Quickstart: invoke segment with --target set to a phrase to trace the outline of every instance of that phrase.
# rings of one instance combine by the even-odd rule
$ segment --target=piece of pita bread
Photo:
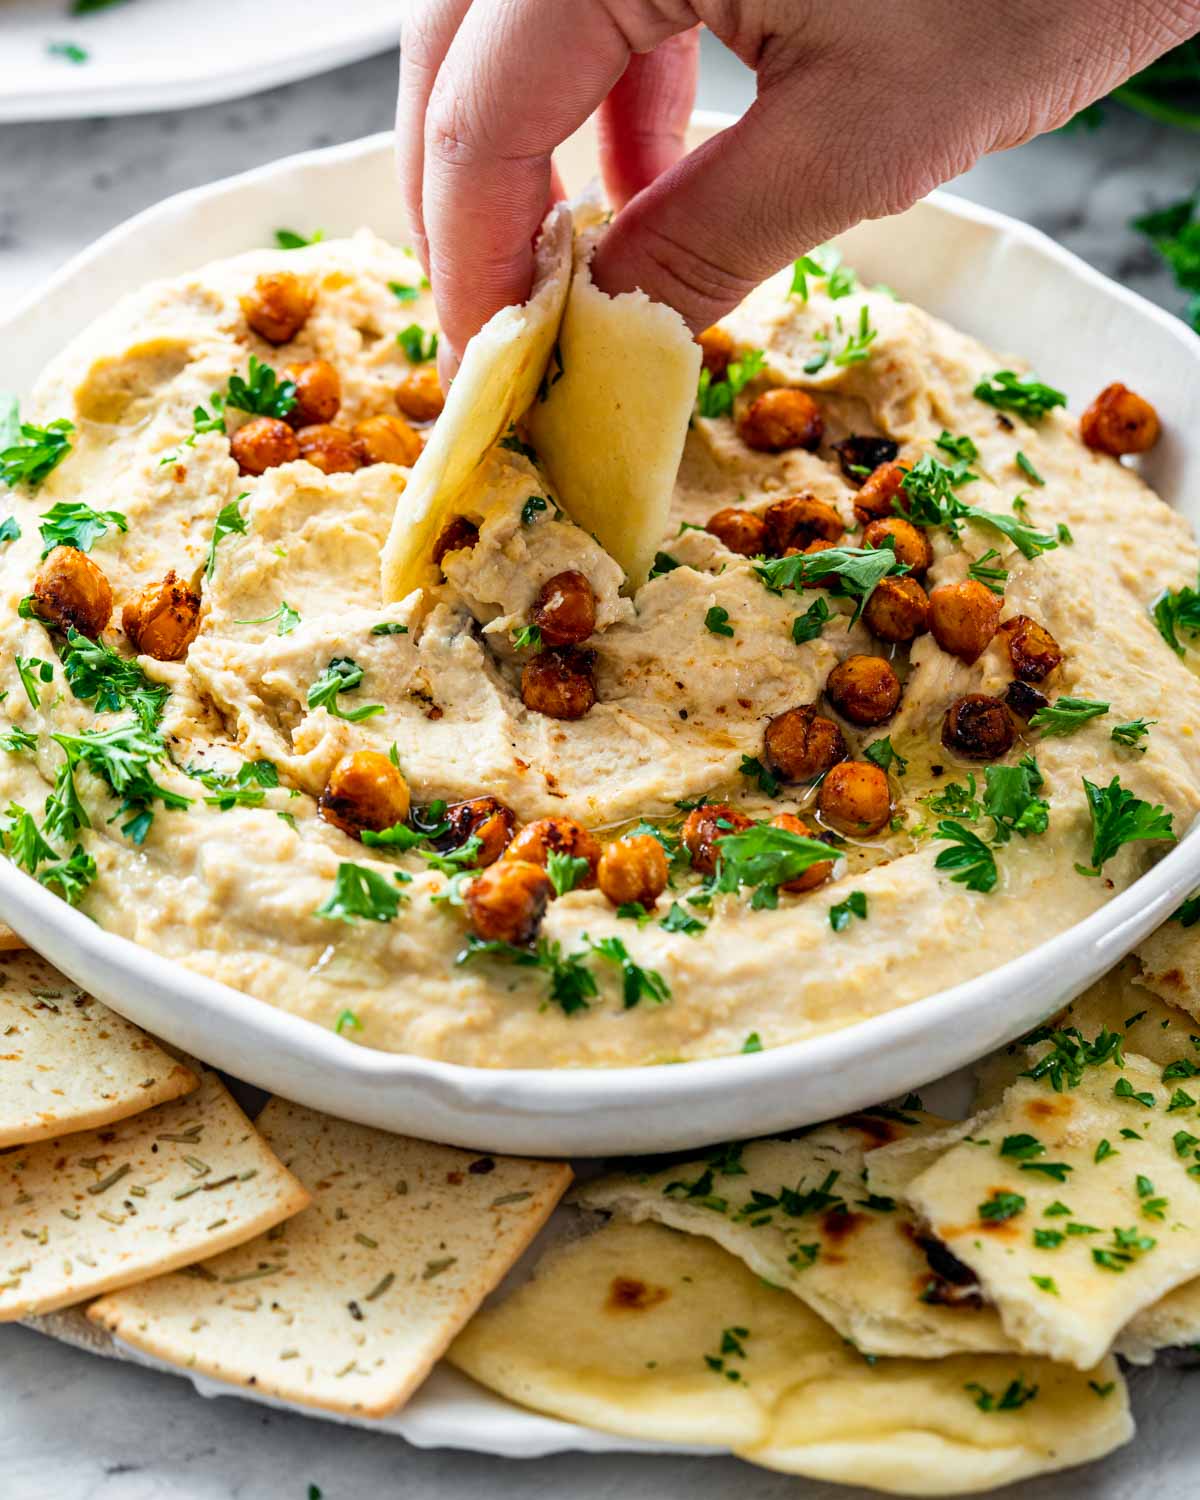
[[[149,1036],[75,987],[41,958],[29,952],[0,955],[0,1149],[109,1124],[195,1090],[200,1081],[194,1072],[161,1049]]]
[[[1179,921],[1167,921],[1143,942],[1137,951],[1141,964],[1141,971],[1136,982],[1167,1003],[1180,1007],[1200,1022],[1200,924],[1185,928]]]
[[[119,1339],[171,1364],[297,1403],[341,1413],[381,1416],[397,1409],[418,1388],[449,1342],[536,1235],[572,1178],[566,1165],[474,1154],[353,1125],[277,1099],[268,1104],[257,1122],[266,1140],[313,1191],[312,1206],[285,1225],[202,1265],[103,1297],[88,1314]]]
[[[770,1139],[721,1148],[702,1159],[649,1175],[600,1178],[581,1187],[576,1197],[585,1207],[605,1210],[637,1222],[651,1220],[714,1240],[769,1282],[795,1294],[865,1354],[932,1358],[969,1350],[1004,1351],[1013,1348],[994,1311],[981,1303],[977,1288],[960,1288],[934,1270],[922,1245],[917,1221],[902,1203],[868,1192],[863,1179],[864,1144],[907,1137],[913,1129],[932,1131],[943,1121],[908,1111],[866,1112],[791,1139]]]
[[[1126,1441],[1133,1432],[1123,1383],[1112,1359],[1085,1375],[1027,1356],[966,1354],[943,1360],[866,1360],[798,1299],[769,1286],[712,1241],[651,1224],[615,1220],[598,1232],[547,1253],[531,1281],[478,1315],[450,1348],[449,1361],[488,1388],[537,1411],[634,1438],[729,1447],[745,1459],[789,1472],[911,1495],[948,1495],[981,1489],[1096,1458]]]
[[[442,412],[399,500],[382,557],[382,590],[384,602],[397,602],[418,586],[438,581],[431,554],[438,535],[459,509],[484,458],[534,400],[554,348],[570,278],[572,255],[572,216],[566,204],[559,204],[548,213],[535,248],[535,275],[530,300],[522,306],[501,308],[468,344]]]
[[[52,1310],[187,1264],[254,1236],[305,1207],[309,1195],[264,1144],[214,1072],[203,1072],[197,1092],[103,1128],[14,1148],[0,1159],[0,1322]]]

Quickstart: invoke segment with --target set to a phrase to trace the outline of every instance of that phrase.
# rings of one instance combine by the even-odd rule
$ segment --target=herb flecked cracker
[[[252,1237],[305,1207],[309,1195],[261,1139],[214,1073],[204,1072],[197,1092],[107,1127],[14,1148],[0,1157],[0,1322],[55,1309],[177,1268]]]
[[[169,1055],[142,1031],[82,992],[33,953],[0,955],[0,1148],[94,1128],[122,1119],[193,1091],[200,1082],[193,1071]]]
[[[1124,1384],[1111,1357],[1085,1374],[1025,1355],[963,1354],[940,1360],[866,1359],[799,1300],[769,1286],[712,1241],[658,1226],[613,1220],[606,1228],[545,1254],[532,1279],[475,1318],[449,1351],[449,1361],[481,1384],[534,1410],[636,1438],[728,1447],[752,1462],[789,1472],[912,1495],[953,1495],[997,1485],[1101,1457],[1133,1435]]]
[[[537,1233],[572,1179],[566,1165],[473,1154],[347,1123],[274,1099],[257,1121],[269,1143],[314,1192],[309,1210],[260,1239],[198,1266],[100,1300],[88,1314],[120,1340],[175,1365],[295,1402],[331,1411],[381,1416],[395,1410],[418,1388],[448,1344]]]
[[[652,1174],[603,1178],[587,1184],[578,1194],[580,1203],[640,1222],[650,1220],[715,1240],[765,1280],[796,1295],[865,1353],[932,1358],[964,1351],[1003,1351],[1013,1348],[994,1310],[981,1304],[977,1288],[959,1289],[930,1259],[917,1222],[905,1205],[867,1190],[863,1177],[864,1145],[922,1137],[946,1123],[926,1114],[883,1108],[789,1139],[773,1139],[722,1147],[699,1160]]]

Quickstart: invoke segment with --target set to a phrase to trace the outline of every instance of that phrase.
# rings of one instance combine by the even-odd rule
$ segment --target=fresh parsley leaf
[[[334,1026],[335,1034],[340,1035],[348,1029],[357,1030],[362,1030],[362,1024],[355,1012],[347,1008],[342,1010],[337,1017]]]
[[[354,723],[384,712],[384,704],[367,704],[349,711],[342,710],[338,704],[339,694],[357,689],[363,680],[364,670],[349,657],[335,657],[308,690],[306,701],[310,709],[325,708],[332,716]]]
[[[852,891],[845,900],[832,906],[829,910],[829,919],[832,930],[839,933],[845,930],[850,924],[852,918],[857,917],[861,920],[866,920],[868,915],[868,902],[866,894],[861,891]]]
[[[438,348],[438,335],[436,331],[432,331],[427,334],[418,324],[414,323],[397,332],[396,339],[411,364],[421,364],[431,361],[436,357]]]
[[[388,281],[388,288],[400,303],[407,304],[417,300],[421,290],[414,286],[396,281]]]
[[[1004,1137],[1000,1149],[1000,1155],[1010,1157],[1019,1161],[1026,1161],[1045,1154],[1045,1146],[1033,1135],[1026,1133],[1018,1133]]]
[[[668,1000],[671,994],[670,987],[659,972],[639,966],[631,957],[623,941],[617,937],[613,936],[595,940],[588,940],[593,951],[600,956],[620,966],[622,974],[623,1007],[628,1010],[635,1007],[644,999],[649,1003],[662,1003]]]
[[[837,858],[829,846],[815,839],[761,822],[742,832],[725,834],[717,843],[718,859],[715,887],[718,891],[733,892],[744,886],[774,892],[781,885],[800,876],[814,865]]]
[[[252,414],[280,419],[286,417],[296,405],[296,390],[294,382],[289,379],[280,380],[273,368],[259,361],[256,356],[250,355],[247,379],[238,374],[231,375],[223,398],[225,406]]]
[[[1035,485],[1041,487],[1045,486],[1045,481],[1030,459],[1022,451],[1018,451],[1015,460],[1018,467]]]
[[[653,579],[675,570],[682,565],[674,557],[662,551],[657,551],[648,576]]]
[[[36,711],[40,706],[40,697],[39,682],[44,685],[53,682],[53,664],[36,657],[24,657],[19,654],[14,654],[14,661],[20,680],[30,704]]]
[[[12,802],[0,821],[0,841],[12,862],[31,874],[35,873],[39,864],[56,857],[56,852],[43,836],[31,814],[17,803]]]
[[[1050,1044],[1048,1049],[1022,1076],[1037,1080],[1047,1077],[1054,1092],[1062,1092],[1064,1088],[1078,1087],[1087,1068],[1101,1066],[1113,1060],[1119,1067],[1124,1065],[1122,1048],[1123,1035],[1103,1030],[1092,1040],[1085,1039],[1076,1027],[1054,1029],[1040,1028],[1025,1039],[1029,1043],[1045,1041]]]
[[[237,624],[257,624],[277,622],[277,635],[281,637],[291,633],[301,621],[301,615],[285,601],[281,601],[277,609],[267,616],[255,619],[236,620]],[[378,627],[374,627],[373,633],[378,633]]]
[[[574,856],[551,849],[547,856],[547,873],[551,881],[556,897],[560,897],[578,887],[590,872],[590,864],[586,858]]]
[[[323,241],[325,237],[325,231],[318,229],[310,238],[288,228],[281,228],[274,231],[277,248],[288,250],[303,248]]]
[[[1181,630],[1192,636],[1200,634],[1200,590],[1188,585],[1176,590],[1168,590],[1161,594],[1151,607],[1151,614],[1162,637],[1176,654],[1182,657],[1185,653],[1185,647],[1178,637]]]
[[[700,416],[706,418],[716,418],[730,414],[732,409],[734,397],[742,391],[749,382],[759,374],[765,361],[764,350],[748,350],[738,361],[731,361],[723,378],[714,381],[710,370],[702,369],[699,377],[697,397],[697,409]]]
[[[73,424],[65,419],[59,419],[43,427],[28,423],[20,423],[15,398],[8,398],[0,437],[0,482],[11,487],[21,483],[36,487],[67,457],[72,447],[70,436],[75,430]]]
[[[1041,729],[1043,738],[1058,737],[1072,734],[1090,720],[1109,713],[1110,703],[1071,697],[1059,697],[1055,702],[1037,710],[1029,721],[1029,727]]]
[[[908,761],[894,748],[889,735],[871,742],[863,751],[864,758],[871,761],[885,771],[890,771],[894,764],[897,776],[905,775],[908,768]]]
[[[759,788],[766,797],[773,798],[778,794],[780,783],[779,778],[775,775],[756,757],[751,757],[743,754],[739,768],[740,774],[756,781]]]
[[[153,820],[152,804],[156,801],[168,809],[182,810],[191,805],[191,799],[157,783],[150,774],[152,766],[165,759],[165,748],[159,735],[148,732],[141,723],[118,724],[106,730],[90,730],[78,735],[58,733],[51,737],[65,750],[70,772],[84,766],[103,781],[122,804],[113,818],[130,815],[120,828],[136,845],[143,842]]]
[[[55,41],[47,44],[46,51],[49,56],[59,57],[75,65],[80,65],[86,63],[90,56],[86,49],[73,42],[67,41]]]
[[[46,557],[57,546],[64,545],[87,553],[113,526],[123,533],[128,530],[126,516],[116,511],[98,512],[82,501],[57,502],[42,515],[39,529],[43,545],[42,558]]]
[[[870,324],[870,307],[864,303],[861,308],[857,331],[850,334],[843,349],[835,355],[833,361],[835,365],[843,367],[862,362],[868,359],[873,351],[871,347],[878,335],[878,330]]]
[[[921,800],[937,815],[977,821],[983,812],[982,805],[976,800],[977,782],[973,773],[968,773],[966,786],[955,782],[949,783],[939,792],[929,794]]]
[[[1113,726],[1110,734],[1111,740],[1125,747],[1134,749],[1144,754],[1147,746],[1141,742],[1147,738],[1151,727],[1159,721],[1140,718]]]
[[[979,450],[973,440],[967,435],[954,436],[944,429],[935,442],[935,446],[955,458],[959,466],[967,467],[979,459]]]
[[[983,804],[984,812],[993,819],[994,827],[993,841],[998,844],[1007,843],[1015,833],[1023,838],[1044,833],[1048,827],[1049,803],[1035,795],[1044,782],[1041,774],[1031,757],[1027,757],[1017,766],[988,766],[985,771],[986,788]]]
[[[6,733],[0,736],[0,748],[12,753],[32,752],[36,750],[38,742],[37,735],[13,724]]]
[[[741,1053],[745,1055],[757,1053],[763,1051],[763,1045],[760,1037],[757,1032],[751,1032],[745,1040],[741,1049]]]
[[[951,881],[963,884],[972,891],[987,893],[994,889],[998,879],[998,870],[994,854],[987,844],[977,835],[956,821],[943,819],[937,826],[934,837],[947,841],[950,846],[939,853],[935,861],[935,868],[950,873]]]
[[[754,566],[757,575],[772,592],[809,587],[824,579],[835,579],[838,592],[857,601],[850,623],[856,623],[875,588],[884,576],[908,574],[910,567],[898,560],[892,545],[878,548],[833,547],[813,554],[798,553],[792,556],[769,560]]]
[[[1036,1398],[1039,1390],[1038,1386],[1025,1384],[1022,1377],[1017,1376],[998,1397],[977,1382],[969,1382],[963,1388],[973,1395],[977,1406],[982,1412],[1007,1411],[1017,1410]]]
[[[541,495],[530,495],[523,504],[521,512],[521,521],[523,525],[531,525],[538,514],[546,511],[548,507],[548,501]]]
[[[371,627],[371,635],[381,636],[405,634],[409,633],[409,626],[393,622],[381,622]]]
[[[706,612],[704,619],[705,627],[713,634],[725,637],[733,637],[735,632],[733,627],[729,623],[729,612],[721,606],[712,606]]]
[[[37,871],[37,880],[48,888],[57,889],[59,896],[72,906],[78,906],[96,877],[97,869],[94,858],[77,843],[68,858],[53,859]]]
[[[548,1000],[558,1005],[565,1015],[573,1015],[589,1008],[591,999],[598,995],[596,979],[586,965],[587,950],[564,955],[558,942],[541,939],[534,951],[496,940],[482,940],[470,935],[466,946],[456,957],[456,964],[464,964],[478,957],[503,958],[517,966],[539,968],[548,978]]]
[[[1096,786],[1084,777],[1083,784],[1092,821],[1093,837],[1091,868],[1076,865],[1079,874],[1099,875],[1101,868],[1124,844],[1139,841],[1177,842],[1173,827],[1173,814],[1166,812],[1162,806],[1154,805],[1136,797],[1115,776],[1107,787]]]
[[[59,655],[66,679],[75,697],[86,702],[93,702],[96,712],[133,712],[148,734],[157,729],[171,689],[165,684],[150,682],[135,659],[124,657],[101,641],[92,641],[68,625],[65,645],[60,648]]]
[[[1200,891],[1197,891],[1187,898],[1173,914],[1169,920],[1176,921],[1185,928],[1193,926],[1200,922]]]
[[[1010,574],[1009,570],[988,565],[994,559],[1001,555],[996,549],[990,549],[968,567],[968,577],[984,584],[990,591],[1002,596]]]
[[[1011,410],[1031,422],[1038,422],[1053,408],[1066,405],[1066,394],[1031,377],[1020,378],[1012,370],[1001,370],[989,377],[982,377],[972,391],[976,398],[998,409]]]
[[[1147,1109],[1154,1109],[1156,1101],[1153,1094],[1148,1091],[1135,1091],[1132,1085],[1126,1077],[1123,1076],[1117,1079],[1113,1090],[1114,1096],[1121,1099],[1130,1100]]]
[[[248,521],[240,512],[240,502],[248,497],[247,492],[238,496],[220,509],[216,518],[206,554],[205,578],[211,580],[215,569],[217,548],[226,537],[232,535],[245,535],[248,530]]]
[[[955,494],[956,488],[978,478],[962,460],[948,466],[930,454],[925,454],[906,471],[901,482],[903,494],[893,497],[892,508],[895,513],[922,527],[944,526],[956,537],[959,533],[959,521],[972,511]]]
[[[798,645],[820,637],[825,624],[832,618],[832,614],[824,597],[817,597],[803,615],[798,616],[793,620],[791,631],[793,642]]]
[[[530,462],[535,464],[539,462],[538,455],[535,449],[521,438],[514,423],[511,421],[504,437],[500,439],[498,446],[505,450],[514,452],[525,458]]]
[[[6,542],[19,539],[21,535],[21,528],[15,517],[9,516],[0,523],[0,542]]]
[[[659,922],[659,926],[666,932],[680,932],[693,937],[706,929],[706,924],[684,910],[677,901],[673,901],[666,916]]]
[[[827,281],[826,293],[833,300],[839,300],[858,291],[858,278],[854,270],[842,264],[841,252],[831,245],[822,245],[793,262],[793,276],[789,294],[797,296],[803,301],[808,301],[808,276]]]
[[[360,919],[381,923],[391,922],[397,915],[403,894],[388,876],[367,867],[348,862],[340,862],[332,893],[313,914],[323,918],[350,923]]]
[[[1001,1222],[1006,1221],[1020,1214],[1026,1208],[1026,1199],[1022,1196],[1012,1192],[996,1189],[992,1193],[987,1201],[979,1205],[977,1211],[980,1219],[993,1222]]]
[[[539,652],[542,648],[542,636],[540,628],[535,625],[524,625],[512,632],[511,643],[514,649],[518,651],[530,650]]]

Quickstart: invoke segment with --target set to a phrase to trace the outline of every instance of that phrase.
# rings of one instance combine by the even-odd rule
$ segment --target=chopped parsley
[[[207,550],[204,577],[211,580],[215,569],[217,548],[226,537],[232,535],[246,535],[248,528],[248,521],[240,512],[240,502],[248,497],[247,491],[223,506],[218,512]]]
[[[7,397],[0,408],[0,469],[0,482],[11,487],[21,483],[36,487],[64,460],[71,450],[70,436],[74,431],[74,425],[65,419],[58,419],[44,427],[20,422],[16,397]]]
[[[277,247],[284,250],[289,250],[303,248],[321,242],[325,237],[325,232],[319,228],[312,236],[308,237],[288,228],[275,229],[274,235]]]
[[[1004,1137],[1000,1149],[1000,1155],[1010,1157],[1019,1161],[1025,1161],[1044,1155],[1045,1147],[1036,1137],[1027,1133],[1020,1133]]]
[[[697,395],[697,412],[703,418],[717,418],[728,415],[732,409],[734,398],[761,372],[765,359],[764,350],[749,350],[738,360],[730,362],[723,379],[713,380],[710,370],[702,369],[699,377]]]
[[[1176,842],[1172,814],[1135,796],[1115,776],[1107,787],[1096,786],[1084,777],[1083,785],[1092,820],[1093,844],[1090,868],[1076,864],[1077,871],[1083,875],[1098,876],[1103,865],[1125,844],[1140,841]]]
[[[791,631],[793,642],[798,645],[806,643],[820,636],[824,626],[833,616],[824,597],[817,597],[803,615],[798,616],[793,620]]]
[[[58,652],[67,682],[76,698],[86,702],[94,702],[95,712],[133,712],[147,733],[156,731],[171,689],[165,684],[150,682],[135,659],[124,657],[102,641],[92,641],[68,625],[65,644]]]
[[[841,252],[833,245],[822,245],[793,262],[793,274],[789,293],[807,302],[809,294],[807,280],[809,276],[826,281],[826,294],[833,300],[839,300],[856,292],[859,286],[857,274],[852,268],[843,265]]]
[[[1040,487],[1045,486],[1045,480],[1028,457],[1022,451],[1018,451],[1015,460],[1018,467],[1034,484]]]
[[[388,281],[388,287],[394,296],[401,304],[408,304],[418,299],[420,288],[397,281]]]
[[[751,905],[757,908],[776,905],[778,887],[798,877],[814,865],[837,857],[827,845],[815,839],[766,824],[757,824],[742,832],[725,834],[717,843],[718,861],[714,889],[724,892],[734,892],[743,886],[755,889]]]
[[[224,405],[250,414],[283,419],[296,405],[295,383],[288,379],[280,380],[273,368],[259,361],[256,356],[250,355],[247,379],[238,374],[231,375],[223,399]]]
[[[542,650],[542,636],[540,628],[535,625],[526,625],[518,628],[511,634],[511,643],[514,649],[518,651],[529,650],[538,651]]]
[[[760,759],[743,754],[739,768],[740,774],[756,781],[759,788],[766,797],[773,798],[779,793],[780,781]]]
[[[894,747],[889,736],[885,736],[870,743],[863,751],[864,757],[886,771],[890,771],[894,764],[897,776],[903,776],[908,770],[908,761]]]
[[[1075,732],[1091,719],[1107,714],[1111,706],[1108,702],[1070,697],[1059,697],[1055,702],[1038,709],[1029,721],[1029,727],[1041,729],[1043,738],[1067,736]]]
[[[954,436],[944,429],[935,442],[935,446],[956,459],[959,465],[966,467],[979,459],[979,448],[968,435]]]
[[[0,523],[0,542],[6,542],[16,540],[21,536],[21,528],[15,517],[9,516]]]
[[[364,670],[349,657],[335,657],[308,690],[306,702],[310,709],[325,708],[331,715],[349,722],[355,723],[384,712],[384,704],[366,704],[347,712],[338,706],[339,694],[357,689],[364,677]]]
[[[85,767],[104,781],[121,804],[112,821],[128,814],[120,830],[136,844],[143,843],[153,820],[152,804],[156,801],[170,809],[181,810],[191,805],[191,799],[158,784],[150,774],[150,768],[165,758],[165,748],[160,736],[149,732],[141,723],[129,723],[76,735],[57,733],[51,737],[65,750],[68,764],[67,776],[72,778],[76,768]]]
[[[405,634],[409,633],[409,626],[393,622],[381,622],[371,627],[371,634],[378,636]]]
[[[653,579],[675,570],[682,565],[669,554],[659,550],[655,555],[653,563],[648,576]]]
[[[812,554],[798,553],[792,556],[769,560],[755,565],[755,572],[767,588],[777,593],[785,589],[801,589],[813,586],[820,580],[835,579],[838,593],[856,599],[856,605],[850,624],[856,623],[875,588],[884,576],[908,574],[910,567],[897,559],[893,545],[885,545],[879,548],[832,547]]]
[[[733,637],[735,632],[733,627],[729,623],[729,612],[721,606],[712,606],[706,612],[704,619],[705,627],[713,634],[725,637]]]
[[[849,926],[853,917],[857,917],[861,920],[866,920],[868,915],[868,902],[866,894],[861,891],[852,891],[845,900],[832,906],[829,910],[829,919],[832,930],[840,933]]]
[[[1022,1195],[998,1189],[993,1191],[988,1200],[978,1206],[977,1212],[981,1220],[993,1222],[1004,1222],[1023,1212],[1026,1206],[1026,1200]]]
[[[0,736],[0,747],[11,753],[32,752],[36,750],[38,742],[37,735],[13,724],[6,733]]]
[[[350,862],[340,862],[332,893],[313,914],[319,917],[350,923],[360,919],[381,923],[391,922],[397,915],[403,894],[388,876],[367,867]]]
[[[438,348],[438,335],[436,331],[432,331],[427,334],[418,324],[412,323],[397,333],[396,340],[403,350],[409,362],[414,365],[430,362],[436,357]]]
[[[666,932],[681,932],[691,937],[705,930],[706,924],[682,908],[678,902],[673,901],[666,916],[659,922],[659,926]]]
[[[535,449],[520,437],[514,422],[511,421],[504,437],[500,439],[498,446],[507,451],[515,452],[535,465],[539,462],[538,455]]]
[[[1147,1109],[1154,1109],[1156,1101],[1153,1093],[1146,1091],[1135,1091],[1132,1085],[1126,1077],[1120,1076],[1114,1085],[1113,1093],[1116,1098],[1130,1100]]]
[[[563,955],[560,944],[543,938],[534,950],[522,948],[497,940],[482,940],[468,936],[467,946],[457,955],[456,964],[463,964],[482,956],[505,958],[518,967],[530,967],[542,970],[548,978],[548,1001],[558,1005],[565,1015],[572,1015],[589,1008],[591,999],[598,995],[596,980],[586,964],[587,950]]]
[[[333,1029],[337,1035],[342,1035],[347,1029],[362,1030],[362,1024],[355,1012],[347,1008],[342,1010],[337,1017]]]
[[[760,1037],[757,1032],[751,1032],[746,1038],[742,1046],[741,1051],[742,1055],[747,1055],[757,1053],[763,1051],[763,1045]]]
[[[969,890],[981,893],[989,893],[995,888],[998,878],[997,864],[992,850],[979,836],[956,821],[943,819],[937,826],[934,836],[947,842],[950,846],[939,853],[935,861],[935,868],[949,873],[952,882],[964,884]]]
[[[1031,1280],[1034,1285],[1047,1294],[1056,1296],[1060,1295],[1057,1285],[1053,1277],[1038,1275],[1031,1275]]]
[[[43,545],[42,558],[46,557],[56,546],[65,545],[86,553],[113,527],[124,533],[128,530],[127,518],[118,511],[97,511],[83,501],[57,502],[42,515],[39,529]]]
[[[237,624],[260,624],[277,622],[277,635],[284,636],[291,633],[301,621],[301,615],[285,601],[281,601],[277,609],[267,616],[255,619],[236,620]],[[379,632],[377,626],[373,633]]]
[[[20,680],[30,704],[36,711],[40,706],[40,692],[38,684],[48,685],[53,681],[53,664],[36,657],[24,657],[19,654],[14,654],[14,661]]]
[[[521,512],[521,521],[523,525],[531,525],[538,514],[547,511],[548,503],[546,499],[539,495],[531,495],[524,501]]]
[[[1044,780],[1033,756],[1026,756],[1015,766],[990,766],[985,769],[986,788],[983,805],[983,812],[992,818],[994,826],[993,843],[1006,844],[1015,833],[1023,838],[1044,833],[1048,827],[1049,803],[1035,794],[1044,786]]]
[[[871,346],[878,335],[878,330],[870,324],[870,307],[864,303],[861,308],[857,331],[850,334],[844,347],[834,358],[833,363],[838,366],[844,367],[867,360],[872,352]]]
[[[999,1396],[988,1390],[978,1382],[968,1382],[963,1388],[973,1396],[976,1405],[980,1411],[988,1413],[999,1411],[1013,1411],[1018,1410],[1036,1398],[1039,1391],[1039,1386],[1025,1384],[1022,1377],[1018,1375]]]
[[[1200,589],[1185,586],[1176,591],[1168,590],[1161,594],[1151,607],[1151,613],[1159,632],[1170,647],[1180,656],[1185,655],[1185,647],[1179,639],[1179,631],[1195,636],[1200,633]]]
[[[989,565],[992,559],[999,558],[1000,554],[996,549],[990,549],[968,567],[968,578],[983,583],[990,591],[1002,596],[1010,574],[1009,570]]]
[[[46,51],[49,56],[59,57],[77,66],[86,63],[89,59],[89,54],[86,49],[73,42],[67,41],[55,41],[47,44]]]
[[[1020,378],[1012,370],[1001,370],[989,377],[982,377],[972,391],[976,398],[995,408],[1013,411],[1030,422],[1039,422],[1052,408],[1066,406],[1066,394],[1031,377]]]
[[[574,856],[551,849],[547,856],[547,873],[553,886],[556,897],[560,897],[578,887],[590,872],[590,864],[586,858]]]
[[[1157,1241],[1151,1237],[1142,1235],[1134,1225],[1128,1229],[1114,1228],[1112,1247],[1092,1249],[1092,1259],[1097,1266],[1115,1273],[1123,1273],[1127,1266],[1144,1254],[1155,1248]]]
[[[1028,1043],[1048,1041],[1051,1048],[1020,1076],[1038,1080],[1046,1077],[1055,1093],[1079,1086],[1086,1068],[1101,1066],[1111,1061],[1123,1067],[1122,1034],[1103,1030],[1092,1040],[1085,1039],[1076,1027],[1061,1029],[1040,1028],[1025,1039]]]
[[[668,983],[657,971],[641,967],[631,957],[624,943],[620,938],[614,936],[595,940],[588,940],[593,951],[601,957],[620,966],[622,973],[623,1006],[626,1010],[636,1007],[642,999],[654,1003],[662,1003],[670,998],[671,992]]]
[[[1110,734],[1111,740],[1125,747],[1145,753],[1147,746],[1141,742],[1148,737],[1151,727],[1159,721],[1140,718],[1113,726]]]

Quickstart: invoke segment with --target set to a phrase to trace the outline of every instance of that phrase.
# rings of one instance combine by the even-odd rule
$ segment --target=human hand
[[[598,109],[602,173],[617,216],[595,257],[594,280],[609,293],[638,288],[678,309],[695,332],[712,323],[779,267],[857,221],[897,213],[992,150],[1006,149],[1054,127],[1200,28],[1200,0],[1011,0],[1003,6],[963,4],[961,0],[858,0],[851,6],[796,0],[423,0],[403,30],[398,118],[401,182],[419,253],[432,282],[445,342],[456,352],[499,307],[525,299],[532,276],[532,239],[555,190],[550,153]],[[705,24],[757,73],[758,97],[742,120],[685,157],[683,138],[695,91],[699,23]]]

